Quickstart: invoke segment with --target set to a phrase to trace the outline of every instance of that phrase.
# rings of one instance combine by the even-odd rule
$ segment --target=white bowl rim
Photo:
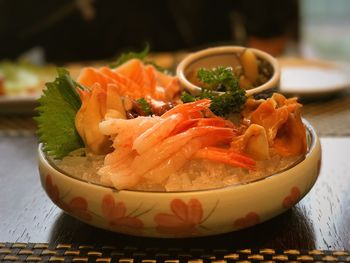
[[[181,84],[193,90],[200,90],[200,87],[197,86],[188,81],[184,73],[187,66],[200,59],[207,56],[223,53],[227,53],[238,52],[243,50],[248,49],[252,51],[259,57],[270,63],[273,69],[273,75],[268,81],[261,85],[255,88],[246,90],[246,95],[249,96],[263,91],[272,87],[277,87],[280,79],[281,71],[278,61],[271,55],[263,51],[258,49],[240,46],[221,46],[209,48],[192,53],[188,55],[179,63],[177,67],[176,74]]]
[[[198,193],[213,192],[223,190],[227,190],[231,188],[238,188],[243,187],[247,185],[253,185],[258,183],[264,180],[281,175],[288,170],[294,168],[306,160],[309,155],[315,150],[317,143],[317,135],[314,129],[310,123],[303,118],[303,122],[306,128],[306,131],[309,136],[310,140],[308,144],[308,148],[307,153],[288,167],[284,169],[264,177],[253,180],[246,183],[237,184],[214,188],[197,190],[181,191],[166,191],[168,192],[160,191],[150,191],[132,190],[122,189],[124,190],[119,190],[112,187],[90,182],[84,180],[73,176],[60,169],[48,159],[42,149],[43,145],[41,142],[38,147],[39,157],[39,161],[45,162],[45,164],[56,172],[73,180],[79,181],[85,184],[93,185],[96,187],[101,187],[105,189],[110,189],[115,192],[122,192],[132,194],[132,193],[143,194],[156,194],[160,195],[169,194],[185,194]]]

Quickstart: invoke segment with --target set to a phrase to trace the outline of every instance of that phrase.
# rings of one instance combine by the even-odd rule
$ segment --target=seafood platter
[[[130,53],[123,56],[115,63],[107,66],[82,68],[78,77],[73,79],[67,70],[58,68],[56,80],[48,83],[39,101],[37,122],[40,141],[39,150],[39,168],[42,185],[50,199],[65,212],[82,221],[94,226],[116,232],[138,236],[157,237],[189,237],[215,235],[253,226],[280,214],[299,202],[315,183],[319,172],[321,153],[319,140],[313,128],[301,115],[302,106],[295,97],[288,98],[277,92],[280,75],[279,66],[274,58],[262,51],[243,47],[219,47],[190,54],[179,65],[175,75],[148,60],[145,54]]]

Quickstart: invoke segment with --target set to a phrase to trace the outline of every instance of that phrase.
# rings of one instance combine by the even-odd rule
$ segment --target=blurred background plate
[[[39,105],[38,101],[47,82],[51,82],[55,80],[57,74],[56,71],[56,66],[52,64],[39,66],[33,64],[14,61],[0,61],[0,115],[35,115],[35,108]],[[83,65],[78,63],[72,63],[64,65],[64,66],[70,73],[73,78],[76,79]],[[91,62],[91,66],[97,64]]]
[[[17,114],[33,114],[37,104],[37,100],[41,94],[46,82],[53,81],[55,78],[56,72],[55,65],[51,64],[46,64],[38,65],[27,60],[21,59],[17,60],[0,60],[0,115]]]
[[[308,59],[288,57],[279,58],[279,62],[281,66],[281,74],[280,91],[287,95],[294,95],[307,98],[316,98],[330,96],[344,91],[350,87],[350,79],[347,72],[349,70],[348,65],[322,60]]]

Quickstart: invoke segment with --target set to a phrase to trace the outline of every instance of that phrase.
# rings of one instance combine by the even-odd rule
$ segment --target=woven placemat
[[[207,250],[197,248],[193,249],[171,248],[166,249],[154,248],[143,248],[129,247],[101,246],[63,244],[53,245],[38,243],[0,243],[0,261],[5,262],[9,261],[26,262],[105,262],[131,263],[135,262],[150,263],[162,262],[167,263],[199,263],[206,262],[215,263],[238,262],[274,262],[289,261],[310,262],[314,261],[321,262],[350,262],[350,256],[347,251],[315,250],[281,249],[271,249],[267,248],[261,249],[242,249],[238,250],[220,249]]]

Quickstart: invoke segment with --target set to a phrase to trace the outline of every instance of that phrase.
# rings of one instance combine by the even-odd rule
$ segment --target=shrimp
[[[114,151],[106,156],[105,159],[104,165],[98,172],[101,177],[101,181],[106,184],[111,185],[119,189],[127,188],[128,186],[137,184],[139,182],[139,178],[128,173],[127,174],[128,168],[131,165],[137,154],[132,148],[132,144],[136,137],[138,136],[160,121],[160,117],[140,117],[128,120],[120,119],[111,119],[101,122],[99,126],[102,133],[106,135],[115,136],[113,143]]]
[[[112,185],[118,189],[123,189],[128,187],[131,185],[135,185],[139,182],[139,178],[128,173],[122,171],[128,171],[128,168],[132,163],[136,155],[136,152],[129,148],[124,148],[120,147],[111,153],[106,156],[104,162],[104,166],[99,169],[98,173],[101,177],[101,182],[108,185]]]
[[[181,149],[173,154],[170,159],[165,160],[156,167],[143,175],[144,178],[158,184],[162,183],[168,179],[170,175],[177,171],[182,167],[191,159],[192,155],[196,153],[202,146],[202,145],[199,139],[193,139],[182,147]]]
[[[207,146],[216,145],[222,143],[227,143],[227,141],[231,140],[233,135],[232,130],[226,129],[218,129],[218,130],[210,132],[203,136],[198,137],[191,140],[178,151],[169,158],[144,175],[144,177],[157,183],[161,183],[168,179],[170,175],[176,172],[186,164],[192,157],[197,152],[203,147]]]
[[[160,117],[165,118],[177,113],[181,113],[185,114],[190,118],[199,118],[203,117],[203,115],[202,111],[204,111],[208,110],[211,103],[212,102],[208,99],[204,99],[193,102],[184,104],[180,104],[166,112]]]
[[[143,181],[154,183],[160,183],[167,179],[170,174],[175,172],[183,166],[194,155],[204,147],[227,145],[228,146],[237,132],[232,124],[223,119],[218,117],[208,118],[202,118],[203,112],[207,110],[210,105],[210,100],[202,100],[189,104],[178,105],[174,108],[160,117],[141,117],[131,120],[106,120],[100,124],[100,128],[103,134],[115,136],[113,144],[115,151],[106,157],[105,166],[98,172],[118,189],[131,188]]]
[[[164,118],[160,121],[147,130],[139,136],[137,137],[133,143],[133,149],[137,151],[140,155],[141,154],[145,152],[150,148],[155,145],[160,141],[164,139],[169,136],[169,135],[176,126],[179,123],[183,120],[183,116],[180,114],[175,114],[167,118]]]
[[[116,136],[113,143],[113,148],[124,147],[130,147],[131,149],[133,143],[136,138],[160,121],[163,120],[159,117],[138,117],[134,119],[110,119],[103,121],[99,124],[99,128],[101,132],[105,135]]]
[[[205,119],[203,118],[199,118],[195,121],[191,121],[191,118],[201,116],[202,115],[201,111],[208,109],[210,105],[210,100],[205,99],[191,103],[178,105],[167,112],[161,116],[163,120],[158,123],[151,128],[146,131],[134,140],[133,147],[139,154],[143,153],[148,149],[156,144],[157,142],[162,140],[167,137],[182,131],[187,128],[194,126],[206,125],[221,126],[221,127],[225,126],[226,122],[222,119],[218,117]],[[186,123],[185,121],[190,119],[190,121]]]
[[[136,157],[136,152],[131,149],[127,147],[119,147],[119,148],[105,156],[104,163],[106,165],[117,164],[115,163],[121,164],[125,164],[127,160],[128,161]]]
[[[254,170],[255,164],[256,164],[254,160],[242,154],[235,152],[230,149],[227,149],[215,147],[206,147],[199,150],[194,154],[193,158],[196,159],[205,159],[230,165],[236,167],[240,167],[245,168],[250,170]]]
[[[231,141],[234,134],[231,128],[227,128],[204,126],[200,127],[194,127],[185,132],[167,138],[141,155],[136,154],[131,162],[129,158],[123,159],[114,159],[122,164],[123,169],[113,169],[114,164],[105,168],[98,173],[107,176],[111,176],[115,186],[119,189],[124,188],[130,188],[142,180],[146,179],[153,183],[165,180],[169,174],[162,174],[162,171],[176,172],[179,169],[188,161],[193,154],[201,148],[207,146],[215,145]],[[120,182],[118,178],[122,178]]]
[[[231,141],[234,134],[231,129],[227,128],[207,127],[196,127],[192,128],[185,132],[169,137],[162,142],[151,148],[143,154],[136,156],[134,163],[131,168],[137,173],[143,174],[154,167],[158,165],[161,161],[165,160],[178,151],[192,139],[197,137],[201,137],[201,142],[203,147],[215,144],[224,143]]]
[[[139,182],[141,178],[136,176],[136,175],[125,172],[123,171],[128,171],[128,167],[132,161],[132,156],[124,156],[126,157],[118,162],[103,166],[98,172],[98,173],[101,177],[101,181],[103,184],[112,185],[117,189],[125,189],[134,186]]]
[[[191,119],[185,120],[177,125],[173,131],[171,135],[173,135],[184,131],[189,129],[189,128],[201,126],[209,126],[222,127],[226,127],[228,126],[227,121],[222,118],[218,117],[213,117],[215,118],[201,118]]]

